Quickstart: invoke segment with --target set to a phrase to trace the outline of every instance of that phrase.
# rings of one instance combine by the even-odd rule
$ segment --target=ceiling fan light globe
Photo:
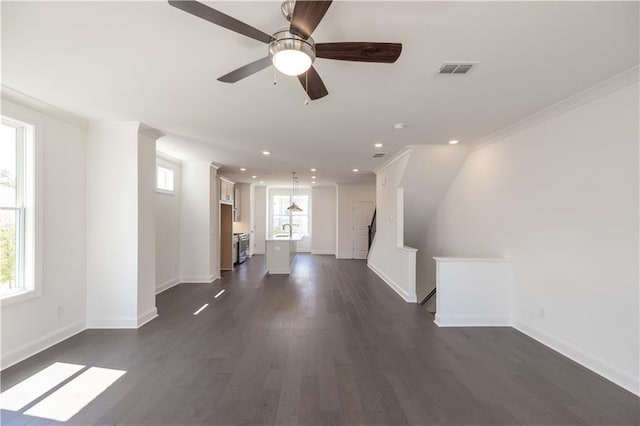
[[[305,52],[291,49],[282,50],[274,54],[272,58],[272,61],[277,70],[286,75],[291,76],[297,76],[307,71],[312,66],[312,60]]]
[[[274,39],[269,45],[269,49],[268,56],[277,70],[286,75],[291,76],[296,76],[304,73],[311,67],[316,57],[314,40],[310,37],[305,39],[291,32],[286,28],[277,32],[273,35]]]

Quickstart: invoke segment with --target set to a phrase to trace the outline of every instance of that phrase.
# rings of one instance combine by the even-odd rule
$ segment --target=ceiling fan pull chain
[[[277,72],[275,67],[273,67],[273,85],[277,85]]]
[[[308,71],[306,71],[305,74],[305,100],[304,105],[307,106],[309,105],[308,88]]]

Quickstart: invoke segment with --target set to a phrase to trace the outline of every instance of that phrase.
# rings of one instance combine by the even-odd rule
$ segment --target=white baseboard
[[[313,255],[335,255],[335,250],[312,250],[311,253]]]
[[[156,287],[156,294],[162,293],[163,292],[181,283],[180,279],[179,278],[175,278],[173,279],[165,282],[161,284]]]
[[[171,288],[180,284],[192,284],[211,283],[221,278],[221,275],[213,275],[208,277],[203,277],[193,276],[181,277],[170,280],[162,284],[156,288],[156,295],[161,293]]]
[[[128,317],[122,318],[107,318],[87,319],[87,329],[138,329],[138,318],[134,317]]]
[[[186,276],[180,277],[180,283],[211,283],[220,277],[217,275],[211,275],[209,276]]]
[[[3,370],[24,360],[79,333],[86,329],[86,322],[83,320],[61,328],[23,345],[8,351],[0,356],[0,370]]]
[[[270,275],[287,275],[291,273],[291,271],[289,270],[269,270],[268,273]]]
[[[334,257],[336,257],[336,259],[352,259],[352,256],[350,255],[338,254]]]
[[[434,323],[440,327],[512,327],[512,322],[510,318],[494,317],[457,316],[443,316],[436,313]]]
[[[254,253],[254,255],[264,255],[265,253],[265,251],[263,250],[255,250]]]
[[[136,329],[140,327],[158,316],[156,307],[154,307],[136,317],[112,318],[100,318],[87,320],[87,329]]]
[[[631,373],[616,366],[607,361],[576,346],[562,339],[552,336],[541,330],[520,321],[515,321],[514,328],[565,356],[590,370],[634,394],[640,396],[640,377],[636,377]]]
[[[142,314],[138,316],[137,327],[139,328],[157,317],[158,317],[157,308],[158,307],[153,307]]]
[[[415,294],[412,295],[408,293],[390,278],[383,273],[377,268],[368,261],[367,266],[375,273],[390,287],[408,303],[417,303],[417,299]]]

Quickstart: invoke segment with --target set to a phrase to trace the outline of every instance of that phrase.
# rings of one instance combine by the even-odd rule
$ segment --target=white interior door
[[[352,206],[352,241],[353,253],[352,257],[355,259],[366,259],[368,254],[368,227],[370,224],[373,216],[374,208],[374,202],[354,202]]]

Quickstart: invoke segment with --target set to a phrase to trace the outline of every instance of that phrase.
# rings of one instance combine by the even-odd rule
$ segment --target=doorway
[[[220,270],[233,270],[233,205],[220,203]]]
[[[353,253],[352,257],[355,259],[366,259],[368,254],[368,228],[372,219],[374,211],[374,203],[370,201],[366,202],[353,202],[352,207],[352,241]]]

